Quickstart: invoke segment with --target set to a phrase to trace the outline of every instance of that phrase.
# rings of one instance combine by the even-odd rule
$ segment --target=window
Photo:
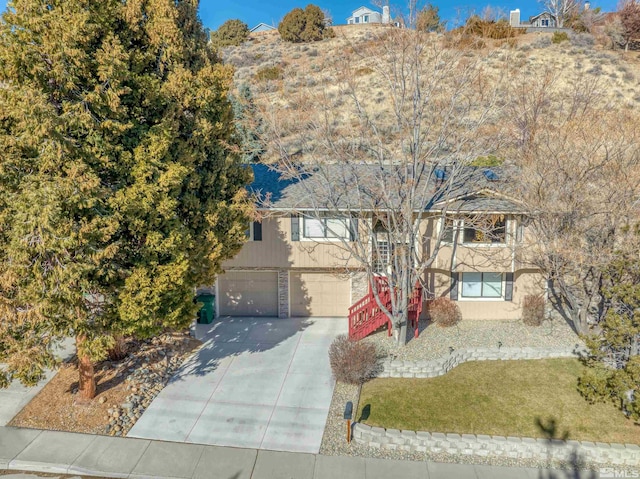
[[[321,239],[326,238],[330,239],[335,238],[350,238],[350,223],[349,219],[343,218],[304,218],[304,230],[303,228],[304,237],[312,239]]]
[[[464,298],[502,298],[502,273],[482,273],[469,272],[465,273],[462,273],[462,291],[461,296]]]
[[[387,266],[390,262],[390,252],[389,245],[388,241],[380,240],[374,241],[373,260],[373,269],[375,273],[382,274],[387,274]]]
[[[506,243],[506,219],[502,216],[494,215],[494,216],[482,218],[480,217],[469,218],[465,220],[465,224],[463,238],[463,243]]]
[[[363,23],[368,23],[369,21],[369,16],[367,15],[366,14],[363,18]]]
[[[355,17],[355,23],[360,23],[360,19],[359,17]]]
[[[249,242],[250,241],[262,241],[262,223],[258,222],[251,222],[247,225],[247,229],[245,230],[245,234]]]
[[[455,224],[455,220],[448,217],[441,219],[442,231],[441,241],[445,243],[454,243]]]
[[[541,26],[544,27],[548,27],[549,25],[549,20],[547,19],[542,19],[541,22]]]

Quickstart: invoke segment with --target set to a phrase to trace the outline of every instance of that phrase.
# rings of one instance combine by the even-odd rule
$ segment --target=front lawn
[[[399,429],[437,432],[529,437],[550,437],[543,429],[552,430],[553,438],[620,443],[640,443],[640,426],[635,425],[611,404],[588,404],[576,389],[577,379],[583,367],[577,359],[550,359],[546,360],[467,362],[455,368],[443,376],[429,379],[376,379],[365,384],[362,389],[357,419],[368,425]]]

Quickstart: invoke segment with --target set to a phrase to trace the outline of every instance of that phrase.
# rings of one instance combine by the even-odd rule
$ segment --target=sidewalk
[[[598,474],[573,471],[547,471],[536,469],[448,464],[427,462],[399,461],[357,457],[328,456],[189,444],[130,438],[123,438],[62,432],[0,427],[0,475],[3,469],[10,470],[93,475],[124,478],[166,478],[275,479],[279,478],[312,479],[386,479],[391,478],[414,479],[528,479],[597,478]]]

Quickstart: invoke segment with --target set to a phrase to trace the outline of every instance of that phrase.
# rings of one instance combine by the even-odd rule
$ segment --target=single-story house
[[[268,165],[252,165],[254,180],[248,189],[257,196],[269,198],[269,202],[260,202],[259,209],[263,219],[250,223],[247,230],[248,241],[234,258],[223,263],[224,273],[218,277],[215,286],[217,316],[326,317],[346,317],[351,306],[368,293],[369,282],[359,263],[345,255],[342,240],[353,241],[363,231],[372,234],[376,213],[352,215],[348,210],[318,218],[318,201],[308,193],[321,186],[314,186],[314,173],[295,179],[286,179]],[[545,282],[539,271],[524,259],[528,238],[526,213],[519,202],[500,192],[502,171],[468,167],[466,180],[459,183],[443,202],[434,201],[430,209],[420,213],[422,239],[420,246],[427,255],[436,248],[437,237],[442,234],[436,259],[424,273],[424,301],[445,295],[457,302],[464,319],[518,319],[521,315],[524,296],[544,294]],[[388,173],[376,165],[361,165],[349,173],[361,177]],[[479,231],[470,218],[490,218],[491,231]],[[329,167],[344,179],[345,173],[338,164]],[[431,191],[437,192],[439,186],[435,183]],[[348,191],[343,196],[348,204]],[[386,274],[383,266],[378,273]]]
[[[529,17],[529,24],[531,27],[554,28],[557,26],[557,22],[555,16],[548,12],[543,12],[537,15]]]
[[[388,6],[384,6],[382,13],[373,10],[364,6],[362,6],[353,11],[351,16],[347,18],[347,24],[359,24],[378,23],[389,24],[391,21]]]

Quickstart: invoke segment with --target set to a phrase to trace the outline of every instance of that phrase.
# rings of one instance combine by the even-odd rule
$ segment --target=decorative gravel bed
[[[394,359],[403,360],[432,360],[443,356],[449,353],[451,348],[457,349],[466,348],[496,348],[500,346],[504,347],[571,348],[582,342],[567,323],[561,319],[551,319],[546,321],[539,327],[526,326],[520,321],[462,321],[456,326],[448,328],[438,327],[425,321],[420,323],[420,334],[418,338],[413,338],[413,330],[409,331],[411,335],[405,347],[398,347],[394,339],[387,336],[386,330],[380,331],[362,340],[375,344],[382,353]]]

